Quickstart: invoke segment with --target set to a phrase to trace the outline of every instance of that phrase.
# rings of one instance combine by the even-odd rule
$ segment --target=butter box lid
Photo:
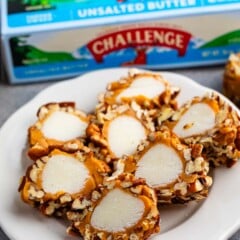
[[[1,11],[2,33],[12,35],[20,33],[36,32],[40,31],[92,26],[120,23],[129,22],[133,22],[144,19],[146,20],[180,16],[184,15],[203,14],[240,9],[240,0],[154,0],[70,0],[1,0]]]

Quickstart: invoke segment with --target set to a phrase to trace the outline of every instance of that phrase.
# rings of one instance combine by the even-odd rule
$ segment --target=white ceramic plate
[[[0,130],[0,222],[1,226],[11,240],[58,240],[62,239],[66,240],[75,239],[65,234],[66,223],[42,216],[39,212],[33,209],[22,202],[17,191],[20,177],[24,174],[26,167],[31,162],[24,157],[24,151],[28,127],[36,120],[36,112],[40,105],[53,101],[76,101],[77,107],[87,112],[93,109],[97,101],[97,97],[99,93],[104,91],[107,83],[127,74],[128,69],[118,69],[103,70],[92,72],[71,80],[63,81],[48,88],[39,94],[10,117]],[[162,232],[152,238],[156,240],[172,240],[176,239],[193,240],[200,240],[204,239],[219,240],[227,239],[230,235],[240,227],[240,164],[236,164],[232,169],[221,168],[214,171],[214,183],[209,196],[203,203],[194,203],[184,206],[161,209],[162,223],[161,221]],[[190,99],[194,96],[198,95],[202,96],[208,91],[213,91],[199,85],[190,79],[183,76],[167,72],[160,73],[174,85],[181,87],[182,91],[178,99],[180,104]]]

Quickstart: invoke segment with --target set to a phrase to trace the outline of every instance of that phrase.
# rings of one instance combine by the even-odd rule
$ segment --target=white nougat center
[[[42,177],[42,184],[44,191],[52,194],[56,193],[60,191],[66,192],[71,194],[79,192],[84,186],[86,181],[89,177],[89,172],[83,163],[72,157],[67,156],[58,154],[60,155],[55,155],[50,158],[46,164],[43,170]]]
[[[132,226],[138,222],[141,218],[144,212],[145,208],[143,201],[119,189],[114,189],[105,196],[101,201],[99,205],[95,208],[91,218],[91,225],[96,228],[99,229],[111,232],[115,232],[122,231]]]
[[[214,127],[215,125],[215,113],[211,107],[207,104],[203,103],[199,103],[192,105],[183,115],[175,126],[173,130],[173,132],[179,136],[179,137],[183,138],[199,134],[203,134],[206,131]]]
[[[140,142],[146,138],[146,134],[145,129],[141,123],[141,122],[134,118],[126,115],[123,115],[116,118],[110,122],[108,132],[108,141],[111,151],[118,157],[125,155],[133,154]]]
[[[165,185],[172,182],[182,173],[183,167],[182,161],[174,149],[164,144],[157,144],[150,148],[142,157],[137,164],[137,168],[135,174],[136,177],[146,179],[146,182],[152,187],[156,187],[160,186]]]
[[[139,96],[144,96],[147,98],[151,99],[159,95],[164,91],[165,91],[165,87],[163,83],[162,82],[151,77],[143,77],[136,79],[130,86],[130,87],[123,91],[118,95],[117,99],[119,102],[121,98],[126,97],[124,98],[129,98]]]
[[[61,111],[56,111],[49,116],[44,123],[42,129],[42,131],[45,137],[62,141],[65,141],[73,139],[84,135],[87,125],[87,123],[81,120],[81,119],[74,115]]]

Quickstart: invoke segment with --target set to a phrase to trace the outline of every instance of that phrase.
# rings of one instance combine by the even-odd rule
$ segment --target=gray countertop
[[[3,75],[0,83],[0,126],[2,126],[4,122],[8,119],[8,117],[18,109],[24,104],[34,97],[37,93],[49,86],[55,83],[53,82],[49,82],[39,83],[20,85],[10,85],[5,81],[3,81]],[[219,67],[199,68],[179,70],[175,70],[174,72],[183,74],[193,79],[199,83],[203,85],[214,89],[221,92],[222,86],[223,66],[217,66]],[[240,240],[240,230],[229,239],[231,240]],[[2,231],[0,231],[0,240],[6,240],[8,239]]]

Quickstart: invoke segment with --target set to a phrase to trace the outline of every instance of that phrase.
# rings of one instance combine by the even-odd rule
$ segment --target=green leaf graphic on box
[[[32,6],[41,5],[49,4],[50,1],[46,0],[23,0],[23,2],[22,0],[23,4]]]
[[[50,2],[55,3],[69,3],[67,2],[71,3],[73,2],[80,3],[89,2],[93,2],[96,0],[76,0],[78,1],[74,0],[53,0]]]
[[[63,52],[49,52],[43,51],[35,47],[31,46],[27,46],[29,51],[27,52],[26,57],[27,59],[32,60],[33,60],[32,64],[36,63],[53,62],[58,62],[75,60],[72,56],[71,54]],[[34,62],[37,58],[40,61],[38,62]]]
[[[28,36],[23,36],[21,37],[15,37],[10,39],[10,43],[12,55],[14,63],[14,66],[32,65],[35,64],[52,63],[54,62],[71,61],[76,59],[69,53],[63,52],[49,52],[41,50],[35,47],[28,44],[27,45],[27,40]]]
[[[51,0],[8,0],[8,13],[11,14],[18,13],[22,12],[35,11],[41,10],[54,8],[51,3]]]
[[[239,44],[240,42],[240,30],[236,30],[236,31],[231,32],[223,35],[209,42],[208,42],[199,48],[208,48],[213,47],[226,46],[230,44]]]

